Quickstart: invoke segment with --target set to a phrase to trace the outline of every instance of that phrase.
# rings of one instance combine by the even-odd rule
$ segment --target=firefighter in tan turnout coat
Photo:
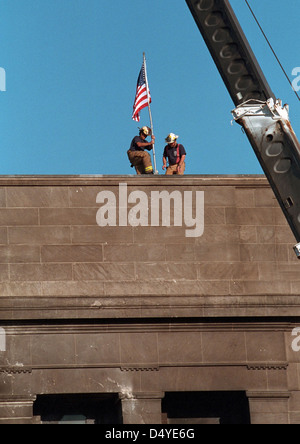
[[[155,142],[155,138],[150,128],[144,125],[139,132],[139,136],[137,136],[132,140],[130,148],[127,153],[130,162],[132,167],[135,167],[136,172],[138,175],[145,174],[154,174],[150,154],[144,150],[151,151]],[[145,139],[149,136],[151,136],[151,142],[149,142]]]

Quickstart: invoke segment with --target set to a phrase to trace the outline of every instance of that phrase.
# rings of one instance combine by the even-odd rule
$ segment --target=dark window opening
[[[122,424],[122,418],[121,403],[117,394],[71,394],[69,395],[38,395],[34,405],[34,416],[41,417],[42,423],[47,424]]]
[[[249,403],[245,392],[167,392],[162,402],[162,409],[164,422],[171,424],[181,423],[194,424],[250,424],[250,418]]]

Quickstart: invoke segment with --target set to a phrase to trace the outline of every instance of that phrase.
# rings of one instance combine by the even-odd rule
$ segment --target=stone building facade
[[[211,424],[300,423],[300,388],[299,375],[300,353],[300,264],[293,250],[295,240],[264,176],[186,176],[182,177],[84,176],[0,176],[0,424],[49,423],[73,422],[115,424]]]

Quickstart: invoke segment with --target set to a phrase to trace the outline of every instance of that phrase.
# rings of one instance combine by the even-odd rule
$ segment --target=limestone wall
[[[261,176],[228,176],[140,177],[36,176],[32,177],[0,177],[0,423],[38,423],[42,420],[34,407],[44,395],[83,394],[94,396],[114,394],[122,402],[123,423],[159,422],[163,418],[161,406],[166,393],[243,393],[247,396],[252,423],[300,423],[299,371],[300,359],[300,303],[300,264],[293,250],[295,240],[265,178]],[[157,195],[165,198],[166,207],[157,213]],[[176,200],[168,208],[168,200],[171,196]]]
[[[299,314],[298,301],[300,290],[299,263],[293,250],[295,240],[266,180],[262,176],[226,177],[187,177],[179,178],[153,177],[149,178],[125,177],[67,177],[0,178],[0,316],[5,319],[26,317],[30,308],[35,317],[99,317],[140,316],[144,317],[185,316],[282,315],[281,304],[285,305],[285,314]],[[182,210],[182,226],[166,227],[161,219],[158,226],[151,226],[151,197],[155,192],[178,193],[184,203],[185,192],[192,192],[195,213],[196,192],[204,192],[204,233],[199,237],[186,237],[188,229],[184,221],[184,206]],[[124,186],[119,200],[120,184],[126,184],[126,197],[137,198],[132,192],[137,192],[148,198],[148,226],[133,226],[139,215],[130,220],[129,213],[139,202],[127,204],[127,208],[121,209],[123,226],[119,226],[119,207],[124,204]],[[104,205],[96,202],[98,194],[109,191],[116,199],[116,226],[99,227],[96,218],[100,208]],[[171,213],[171,226],[175,220]]]

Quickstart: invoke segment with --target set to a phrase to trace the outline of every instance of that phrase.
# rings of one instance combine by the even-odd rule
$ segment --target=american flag
[[[132,119],[138,122],[140,121],[140,111],[151,103],[151,98],[149,90],[148,89],[149,97],[148,99],[146,82],[145,67],[145,63],[144,61],[140,72],[139,75],[137,83],[137,87],[134,105],[133,108],[133,112]]]

